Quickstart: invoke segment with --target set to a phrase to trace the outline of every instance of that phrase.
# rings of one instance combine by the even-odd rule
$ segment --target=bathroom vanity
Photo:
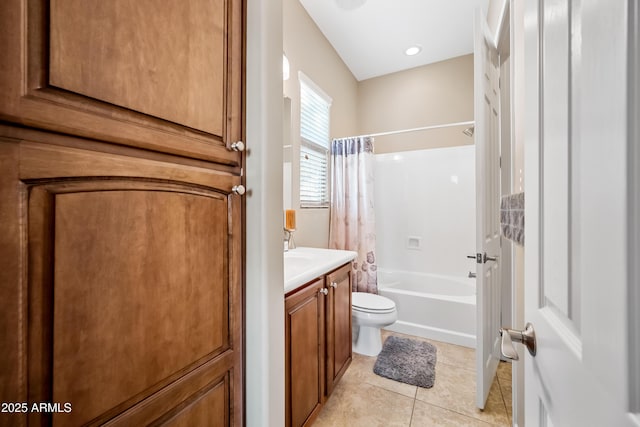
[[[309,248],[299,248],[285,253],[285,375],[286,427],[310,425],[317,416],[321,408],[348,367],[352,359],[351,313],[351,262],[356,256],[356,252]]]

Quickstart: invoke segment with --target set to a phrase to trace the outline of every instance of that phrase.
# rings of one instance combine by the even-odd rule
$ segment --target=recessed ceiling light
[[[419,46],[412,46],[405,50],[405,54],[409,56],[413,56],[416,55],[421,52],[422,48]]]

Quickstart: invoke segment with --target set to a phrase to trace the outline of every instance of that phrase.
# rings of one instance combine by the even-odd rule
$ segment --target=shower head
[[[472,127],[467,128],[464,130],[463,131],[464,134],[470,137],[473,137],[474,132],[475,128],[475,126],[470,126]]]

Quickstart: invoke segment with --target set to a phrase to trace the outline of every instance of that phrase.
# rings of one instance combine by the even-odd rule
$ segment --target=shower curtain
[[[353,282],[352,291],[357,292],[365,292],[377,294],[377,270],[375,250],[376,237],[375,232],[374,199],[374,170],[373,137],[352,137],[351,138],[333,139],[331,147],[331,165],[332,169],[329,244],[330,248],[356,251],[358,255],[353,264]]]

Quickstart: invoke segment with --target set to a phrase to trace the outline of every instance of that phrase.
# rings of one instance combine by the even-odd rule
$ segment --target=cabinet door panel
[[[182,427],[205,426],[211,426],[223,423],[226,417],[225,402],[225,390],[220,385],[200,397],[195,401],[179,412],[172,418],[162,425],[168,427]]]
[[[242,139],[243,55],[243,0],[197,0],[193,1],[125,0],[4,0],[0,5],[0,48],[5,66],[0,68],[0,119],[51,131],[222,163],[240,167],[242,154],[228,150],[230,143]]]
[[[324,349],[325,319],[324,312],[325,308],[324,297],[318,291],[324,287],[324,280],[320,279],[289,297],[285,301],[286,318],[285,323],[285,336],[287,352],[285,357],[286,369],[286,425],[292,427],[300,427],[315,417],[319,411],[324,397],[324,386],[325,364]]]
[[[4,401],[71,403],[71,413],[11,414],[5,425],[51,425],[146,425],[158,419],[169,421],[176,413],[184,414],[185,423],[206,418],[228,425],[242,425],[242,204],[239,196],[232,195],[230,187],[241,180],[225,172],[153,160],[141,161],[136,171],[129,167],[133,157],[59,147],[57,154],[35,149],[41,144],[1,141],[0,159],[14,159],[0,181],[0,195],[8,202],[0,206],[3,233],[10,233],[20,244],[0,246],[2,271],[8,274],[0,284],[3,295],[9,295],[7,311],[13,315],[0,317],[3,329],[12,332],[2,336],[3,359],[10,364],[0,366],[1,375],[11,380],[0,391]],[[190,400],[208,392],[213,393],[187,411]],[[158,179],[169,164],[173,165],[172,180]],[[210,389],[223,378],[224,393]],[[56,164],[47,171],[41,170],[47,158]],[[98,165],[96,177],[88,174],[91,164]],[[69,160],[86,157],[86,163]],[[225,415],[219,418],[221,404]]]
[[[352,359],[352,341],[351,274],[351,263],[333,272],[327,276],[327,285],[330,290],[329,299],[329,305],[327,311],[327,394],[331,393],[335,384],[347,369]]]
[[[78,407],[67,417],[81,423],[89,420],[208,355],[213,356],[227,348],[228,335],[227,272],[225,242],[227,233],[226,224],[227,207],[225,199],[178,193],[139,191],[91,191],[55,195],[54,203],[53,356],[53,399],[57,402],[72,402]],[[80,325],[76,334],[69,328],[73,325]]]
[[[50,24],[51,39],[50,50],[50,85],[216,135],[222,135],[223,121],[225,60],[224,55],[225,9],[223,0],[170,1],[142,0],[133,2],[126,0],[57,0],[51,3]]]

